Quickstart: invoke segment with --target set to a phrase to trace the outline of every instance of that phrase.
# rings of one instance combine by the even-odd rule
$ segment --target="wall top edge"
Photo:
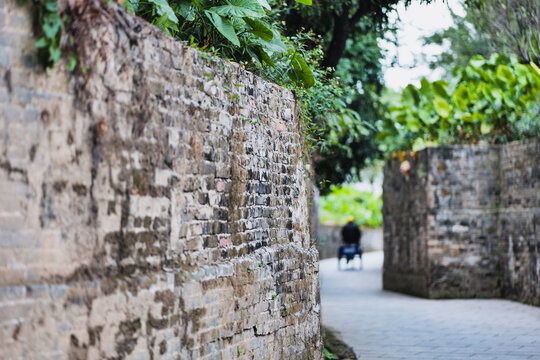
[[[105,6],[105,11],[115,14],[113,22],[114,25],[121,28],[125,31],[126,26],[129,28],[130,36],[136,36],[141,40],[145,40],[156,41],[152,44],[171,53],[177,52],[184,55],[188,54],[194,57],[195,61],[200,63],[204,66],[222,67],[245,76],[251,76],[268,86],[272,86],[277,90],[281,92],[283,97],[287,99],[296,100],[296,96],[294,91],[270,81],[248,70],[243,66],[236,62],[227,60],[199,50],[188,45],[186,41],[176,39],[166,34],[159,28],[136,15],[130,13],[121,5],[115,2],[112,2]],[[61,0],[59,3],[60,12],[69,7],[73,0]],[[101,0],[91,0],[84,4],[86,6],[99,6],[103,7]],[[84,6],[76,4],[70,6]],[[127,23],[122,23],[119,18]]]

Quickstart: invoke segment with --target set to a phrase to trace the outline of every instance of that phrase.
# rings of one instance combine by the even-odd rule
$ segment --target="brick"
[[[540,224],[540,165],[540,140],[534,140],[497,145],[459,146],[428,149],[408,157],[412,167],[408,176],[399,172],[399,159],[390,159],[385,166],[384,199],[384,230],[385,266],[383,278],[385,288],[434,298],[445,297],[508,297],[540,305],[540,295],[536,261],[538,254],[536,245],[540,240],[538,231],[533,230]]]
[[[83,82],[59,67],[44,71],[35,68],[35,50],[30,46],[32,39],[29,8],[16,6],[16,0],[7,0],[10,11],[0,11],[7,18],[0,34],[0,66],[10,59],[13,92],[0,85],[0,112],[3,126],[8,131],[0,176],[0,258],[5,260],[0,269],[0,323],[15,316],[26,325],[6,357],[57,358],[236,358],[240,346],[246,357],[269,358],[321,358],[321,346],[317,262],[290,259],[309,259],[314,251],[302,230],[308,228],[306,180],[302,176],[304,163],[284,153],[303,147],[292,92],[270,84],[230,62],[204,57],[114,5],[98,11],[115,11],[114,20],[123,15],[131,28],[141,27],[141,47],[132,44],[116,20],[104,23],[77,41],[88,47],[93,67],[84,79],[85,89],[78,88]],[[276,293],[280,289],[307,303],[282,318],[277,307],[267,314],[271,292]],[[256,125],[239,119],[239,102],[225,95],[230,79],[245,86],[232,88],[243,104],[245,115],[258,120]],[[290,131],[275,129],[286,118]],[[276,189],[283,182],[286,192]],[[214,74],[210,83],[204,74]],[[311,343],[309,349],[296,343]],[[26,339],[40,339],[35,345]]]

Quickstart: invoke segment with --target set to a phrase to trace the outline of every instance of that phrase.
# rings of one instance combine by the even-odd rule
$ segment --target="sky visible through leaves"
[[[464,13],[459,0],[448,0],[448,4],[440,0],[429,4],[412,3],[407,9],[403,4],[399,4],[397,13],[400,19],[398,34],[398,48],[388,42],[380,42],[388,52],[384,65],[386,86],[397,91],[401,90],[410,83],[419,85],[421,77],[425,77],[431,81],[440,79],[442,75],[442,70],[436,71],[431,70],[426,62],[421,60],[424,53],[428,59],[442,52],[442,48],[438,46],[424,46],[421,38],[432,34],[437,31],[450,27],[453,23],[448,6],[458,14],[463,15]],[[391,64],[397,55],[397,63]]]

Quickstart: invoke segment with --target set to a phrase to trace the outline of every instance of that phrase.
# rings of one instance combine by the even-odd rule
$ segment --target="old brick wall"
[[[428,194],[426,189],[427,181],[428,158],[426,152],[421,152],[402,160],[407,160],[413,165],[407,177],[400,172],[400,159],[396,158],[390,160],[385,164],[383,190],[383,246],[384,254],[383,277],[383,285],[385,289],[398,291],[421,296],[428,296],[428,279],[427,234],[428,230],[427,211]]]
[[[501,193],[499,230],[501,241],[501,267],[503,271],[502,290],[504,296],[520,300],[540,306],[540,153],[540,141],[535,139],[530,141],[513,143],[503,147],[501,151]]]
[[[384,221],[385,227],[385,251],[384,288],[392,290],[410,292],[433,298],[456,297],[494,297],[507,296],[528,302],[539,303],[538,278],[540,267],[538,259],[538,227],[540,192],[540,174],[539,139],[499,146],[462,146],[431,148],[418,153],[411,159],[412,169],[408,176],[399,172],[399,159],[390,160],[386,166],[384,195],[385,205]],[[426,253],[426,261],[419,266],[424,275],[410,282],[409,277],[417,271],[408,266],[414,258],[409,251],[396,254],[403,246],[394,229],[406,227],[404,233],[416,232],[406,220],[413,212],[423,214],[420,218],[427,222],[427,230],[418,234],[414,233],[406,237],[408,246],[419,246]],[[409,291],[424,286],[425,292]],[[414,177],[415,172],[422,172],[423,177]],[[406,186],[395,186],[391,184],[411,184]]]
[[[497,147],[484,146],[436,147],[427,151],[428,157],[428,233],[427,248],[429,263],[429,292],[431,297],[495,297],[499,295],[498,250],[497,221],[498,217],[499,185],[499,153]]]
[[[317,359],[321,357],[320,317],[317,252],[308,233],[308,180],[301,154],[303,149],[294,96],[290,91],[266,82],[234,64],[207,56],[176,42],[114,5],[106,8],[91,6],[75,9],[73,26],[87,73],[70,75],[62,64],[46,72],[37,65],[30,11],[13,0],[0,1],[0,296],[0,358],[141,359],[233,359]]]

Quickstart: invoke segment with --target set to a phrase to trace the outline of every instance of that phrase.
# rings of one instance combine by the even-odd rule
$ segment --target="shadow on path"
[[[339,331],[344,341],[353,347],[360,359],[507,359],[540,359],[540,308],[525,305],[507,300],[489,299],[447,300],[430,300],[403,295],[382,290],[382,272],[383,252],[373,252],[364,254],[364,269],[337,271],[337,259],[328,259],[320,261],[322,315],[324,325]]]

